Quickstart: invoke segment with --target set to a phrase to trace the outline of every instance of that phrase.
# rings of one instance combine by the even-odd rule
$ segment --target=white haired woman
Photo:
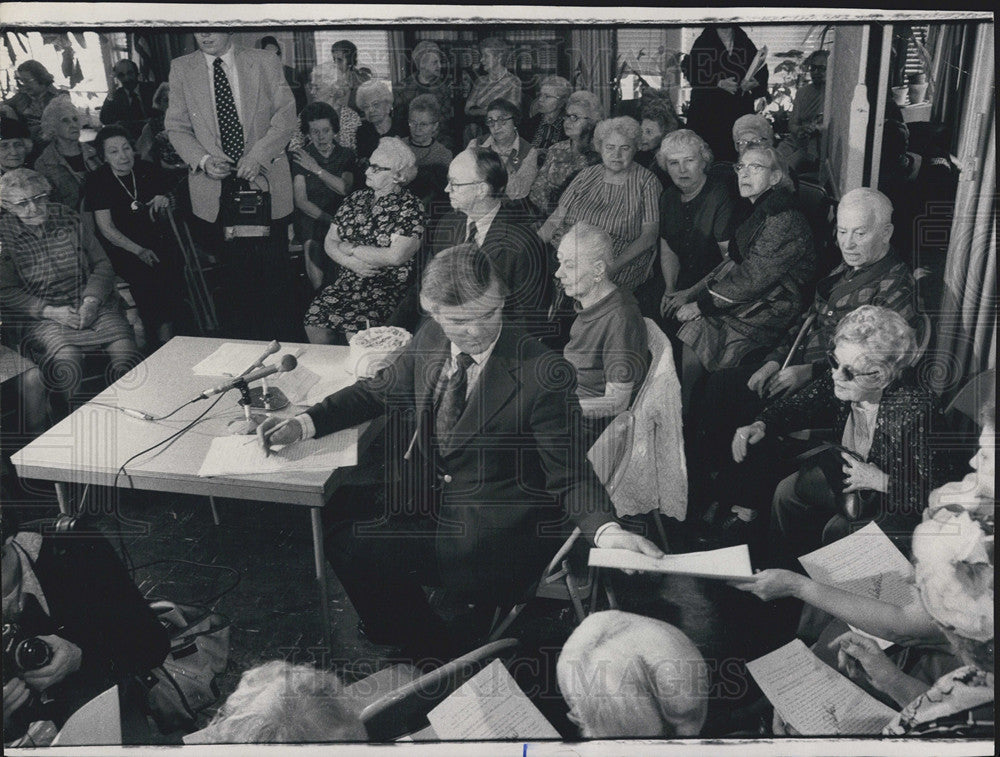
[[[183,738],[186,744],[319,743],[368,740],[365,727],[355,712],[340,680],[334,673],[306,665],[296,665],[286,661],[273,660],[244,672],[237,687],[206,727]]]
[[[46,106],[41,116],[41,135],[44,140],[51,140],[35,161],[34,169],[46,177],[51,185],[50,201],[64,204],[75,210],[80,210],[86,176],[101,167],[101,161],[95,149],[88,144],[80,143],[81,121],[79,112],[67,97],[57,97]]]
[[[727,256],[736,264],[723,263],[693,286],[675,293],[663,305],[664,315],[682,323],[676,335],[684,344],[682,355],[682,396],[685,412],[689,413],[692,394],[703,374],[734,366],[774,346],[804,307],[804,289],[812,280],[816,264],[816,254],[809,223],[798,207],[787,173],[774,148],[748,148],[735,166],[740,194],[750,201],[750,212],[734,229]]]
[[[543,160],[545,160],[547,149],[563,139],[564,133],[563,120],[568,99],[573,91],[569,81],[563,77],[551,75],[542,79],[536,104],[537,112],[529,118],[521,130],[530,144],[538,149]]]
[[[0,259],[0,303],[6,319],[22,327],[21,343],[45,373],[48,385],[72,397],[82,380],[84,351],[88,348],[102,348],[112,360],[111,374],[115,379],[141,361],[131,327],[124,316],[114,285],[114,270],[88,224],[82,224],[79,213],[47,199],[51,186],[45,176],[23,167],[0,176],[0,243],[4,252]]]
[[[369,159],[383,137],[397,137],[405,135],[405,129],[397,122],[393,112],[393,97],[389,85],[384,81],[372,79],[363,83],[357,89],[357,104],[364,116],[356,136],[356,150],[359,160],[363,161]]]
[[[709,689],[709,670],[701,654],[683,632],[665,622],[617,610],[608,610],[590,615],[574,630],[561,651],[556,668],[559,688],[570,709],[569,718],[578,725],[583,738],[678,738],[698,736],[706,719]]]
[[[529,198],[545,219],[557,208],[560,197],[570,181],[583,169],[600,163],[601,159],[593,145],[593,136],[596,125],[603,117],[603,109],[599,100],[593,93],[580,90],[569,95],[562,120],[563,131],[567,139],[556,143],[547,150],[544,161],[530,189]]]
[[[737,429],[732,441],[733,460],[744,462],[749,446],[759,443],[766,435],[780,435],[807,428],[840,428],[840,444],[779,483],[774,495],[771,518],[772,546],[780,564],[841,537],[873,520],[891,537],[905,545],[927,498],[933,471],[928,428],[935,413],[935,400],[927,390],[906,385],[901,378],[914,359],[916,344],[913,328],[896,312],[880,306],[865,305],[847,314],[837,326],[829,359],[831,371],[790,396],[784,396],[767,406],[754,423]]]
[[[424,233],[425,215],[420,200],[404,187],[417,175],[414,153],[398,138],[382,138],[371,158],[366,173],[366,188],[355,191],[339,206],[324,243],[325,253],[342,267],[335,280],[323,289],[310,305],[305,316],[305,329],[310,342],[326,344],[345,344],[350,335],[365,327],[383,325],[392,313],[402,296]]]
[[[607,231],[614,241],[614,260],[610,272],[615,284],[632,291],[649,277],[659,229],[659,198],[662,187],[653,173],[633,161],[640,140],[640,125],[633,118],[621,117],[601,121],[594,131],[594,145],[602,159],[602,164],[581,170],[563,193],[558,206],[539,230],[539,237],[557,247],[562,236],[578,221],[587,221]]]
[[[413,122],[413,113],[410,107],[415,98],[429,95],[437,102],[439,115],[437,121],[443,128],[440,138],[442,143],[450,149],[454,142],[452,131],[454,126],[454,107],[452,83],[446,75],[447,61],[445,54],[435,42],[428,40],[422,40],[416,44],[412,53],[413,71],[401,84],[394,89],[395,106],[397,113]],[[413,136],[413,128],[411,123],[411,136]]]

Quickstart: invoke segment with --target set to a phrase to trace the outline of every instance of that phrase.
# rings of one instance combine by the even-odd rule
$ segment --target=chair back
[[[50,746],[93,746],[122,745],[122,726],[118,685],[107,690],[85,704],[69,717],[52,742]]]
[[[502,656],[516,648],[519,643],[515,638],[504,638],[484,645],[400,687],[364,708],[360,716],[372,741],[390,741],[427,726],[427,714],[437,705],[494,659]]]

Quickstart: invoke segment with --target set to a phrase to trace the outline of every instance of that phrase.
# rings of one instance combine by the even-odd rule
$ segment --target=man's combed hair
[[[431,312],[437,307],[443,306],[448,307],[462,305],[482,297],[494,286],[505,295],[502,282],[497,275],[491,261],[475,244],[462,244],[440,251],[428,263],[423,276],[420,299],[424,309]]]

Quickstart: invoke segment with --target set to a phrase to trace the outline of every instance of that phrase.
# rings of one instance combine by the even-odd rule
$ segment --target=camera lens
[[[51,661],[53,655],[52,648],[44,641],[37,637],[32,637],[22,641],[16,648],[14,652],[14,658],[17,665],[23,671],[35,670],[43,667]]]

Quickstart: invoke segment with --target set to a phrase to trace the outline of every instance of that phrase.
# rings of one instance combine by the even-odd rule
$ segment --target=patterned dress
[[[653,173],[633,162],[627,170],[624,183],[614,184],[605,181],[605,168],[602,163],[580,171],[562,195],[559,206],[565,208],[565,215],[559,229],[553,234],[552,245],[557,248],[563,235],[578,221],[587,221],[605,230],[612,237],[614,257],[618,257],[628,246],[640,236],[642,226],[648,223],[659,224],[659,197],[663,189]],[[648,278],[655,246],[614,274],[615,284],[631,291]]]
[[[352,332],[365,328],[367,322],[372,326],[384,325],[403,295],[413,264],[413,258],[399,266],[385,266],[371,277],[362,277],[347,268],[342,268],[333,283],[324,288],[309,306],[304,321],[306,325],[337,331]],[[341,239],[354,244],[389,248],[393,235],[422,238],[425,224],[424,211],[420,201],[409,191],[402,189],[377,198],[371,188],[365,188],[351,194],[338,209],[334,221]]]
[[[569,139],[557,143],[549,148],[544,162],[531,187],[529,198],[546,217],[552,213],[558,205],[561,194],[571,179],[583,169],[600,162],[600,156],[595,152],[591,151],[585,154],[574,150]]]

